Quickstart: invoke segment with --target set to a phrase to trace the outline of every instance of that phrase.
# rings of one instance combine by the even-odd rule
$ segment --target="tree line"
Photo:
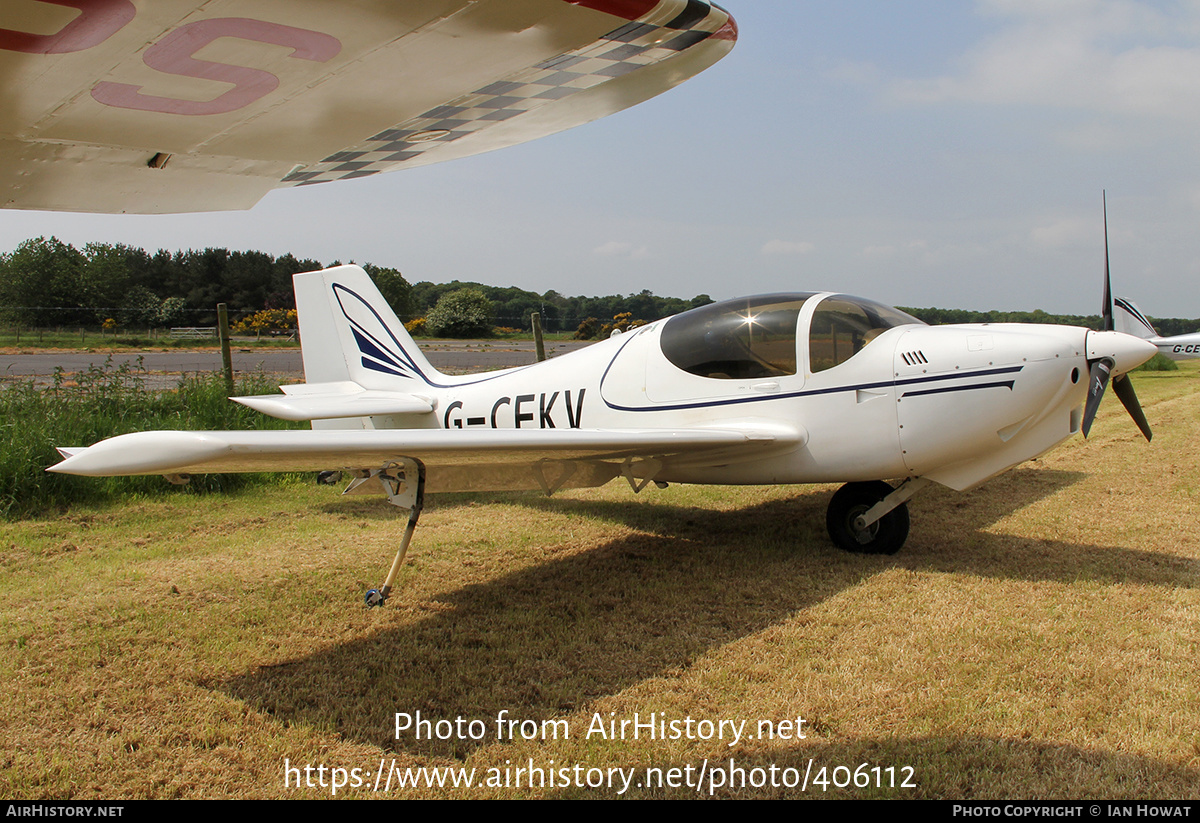
[[[1042,310],[1024,311],[976,311],[957,309],[923,308],[913,308],[897,307],[931,325],[981,323],[1032,323],[1066,325],[1100,329],[1102,321],[1101,315],[1067,315],[1051,314]],[[1159,318],[1149,317],[1157,332],[1163,336],[1191,333],[1200,329],[1200,319],[1172,318]]]
[[[28,327],[99,326],[111,319],[120,327],[206,326],[216,324],[216,304],[224,302],[234,318],[272,309],[295,309],[292,275],[340,264],[286,255],[276,257],[261,251],[233,251],[223,248],[154,252],[122,244],[90,243],[80,249],[53,237],[28,239],[12,252],[0,254],[0,322]],[[456,292],[479,292],[485,299],[490,324],[529,330],[531,312],[540,312],[545,330],[573,330],[587,317],[610,318],[625,311],[649,321],[713,301],[705,294],[689,300],[654,295],[648,290],[629,296],[566,297],[553,290],[542,294],[515,288],[460,281],[410,284],[396,269],[364,263],[364,267],[402,322],[426,317],[444,296]]]
[[[225,302],[235,320],[265,310],[295,309],[292,275],[338,265],[286,254],[278,257],[259,251],[233,251],[222,248],[152,252],[122,244],[89,243],[80,250],[55,238],[38,237],[24,242],[12,252],[0,254],[0,322],[25,327],[90,326],[111,325],[134,328],[215,325],[215,304]],[[530,330],[530,314],[537,311],[547,332],[598,329],[622,315],[645,323],[713,302],[707,293],[687,299],[657,296],[646,289],[637,294],[569,297],[553,290],[540,294],[515,287],[502,287],[467,281],[409,283],[398,270],[366,263],[362,265],[405,324],[429,317],[448,333],[461,333],[464,328],[486,329],[493,326]],[[1042,311],[1010,312],[907,308],[908,312],[929,323],[1022,322],[1099,326],[1100,316],[1051,315]],[[1200,319],[1155,319],[1157,330],[1166,336],[1200,329]]]
[[[232,252],[226,249],[151,252],[122,244],[90,243],[80,250],[55,238],[40,237],[23,242],[16,250],[0,256],[0,316],[9,324],[37,327],[99,325],[111,317],[121,326],[214,325],[217,302],[225,302],[237,313],[265,308],[295,308],[290,275],[322,267],[317,260],[299,260],[291,255],[276,258],[261,252]]]

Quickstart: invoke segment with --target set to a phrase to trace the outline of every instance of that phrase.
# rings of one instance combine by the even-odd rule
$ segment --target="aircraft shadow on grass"
[[[1195,574],[1187,560],[1152,552],[996,534],[983,530],[999,518],[1063,490],[1084,476],[1073,472],[1021,469],[974,493],[944,496],[945,530],[958,540],[953,553],[918,539],[898,556],[852,556],[826,544],[821,526],[826,494],[811,491],[730,512],[655,504],[530,498],[528,506],[549,511],[585,513],[628,525],[639,531],[412,605],[431,613],[413,623],[319,650],[310,656],[247,672],[215,686],[281,720],[333,728],[349,739],[412,755],[461,757],[492,741],[394,739],[390,713],[417,711],[429,719],[489,719],[506,708],[514,718],[537,720],[563,716],[652,677],[682,670],[707,652],[760,631],[849,588],[875,574],[892,569],[1011,578],[1016,567],[1020,579],[1073,583],[1084,568],[1093,580],[1157,586],[1182,586]]]

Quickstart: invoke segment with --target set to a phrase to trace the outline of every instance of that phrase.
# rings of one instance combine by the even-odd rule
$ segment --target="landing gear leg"
[[[377,477],[383,486],[391,504],[409,511],[409,520],[398,550],[382,588],[368,590],[364,600],[368,607],[382,606],[390,595],[396,578],[405,558],[423,507],[426,467],[418,460],[404,459],[397,463],[392,463],[380,470],[372,470],[367,478],[359,478],[364,482],[371,477]],[[353,483],[347,492],[356,487]]]
[[[931,481],[924,478],[910,478],[895,489],[883,481],[848,483],[836,492],[827,509],[827,527],[830,537],[838,547],[850,552],[868,554],[894,554],[905,544],[909,529],[909,518],[906,501]]]

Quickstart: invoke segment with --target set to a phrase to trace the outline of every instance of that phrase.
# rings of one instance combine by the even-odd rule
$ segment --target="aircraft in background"
[[[481,153],[571,128],[647,100],[695,75],[727,54],[736,41],[737,26],[725,10],[702,0],[358,0],[351,2],[304,0],[11,0],[0,5],[0,79],[4,91],[0,133],[0,205],[9,208],[111,213],[173,213],[250,208],[272,189],[350,179]]]
[[[1123,298],[1116,298],[1114,306],[1115,329],[1144,339],[1156,346],[1159,352],[1173,360],[1180,360],[1200,358],[1200,332],[1166,337],[1160,336],[1146,317],[1133,301]]]
[[[65,459],[49,471],[86,475],[163,474],[176,481],[198,472],[341,469],[354,477],[346,492],[380,491],[409,514],[408,526],[384,585],[367,593],[368,605],[381,605],[389,595],[415,529],[426,492],[538,489],[549,495],[560,489],[597,486],[622,477],[636,493],[649,484],[690,483],[729,485],[846,482],[829,503],[826,528],[837,546],[858,553],[894,553],[902,547],[910,530],[906,501],[930,482],[965,491],[1081,432],[1087,435],[1111,375],[1116,392],[1148,439],[1151,433],[1126,374],[1158,350],[1135,335],[1065,326],[1010,324],[928,326],[899,310],[862,298],[827,292],[771,294],[719,302],[659,321],[545,362],[480,375],[450,376],[434,370],[361,268],[342,266],[294,277],[306,383],[283,387],[283,394],[233,399],[279,419],[312,421],[312,431],[148,432],[122,435],[83,449],[60,449]],[[1112,305],[1106,298],[1106,329],[1112,329]]]

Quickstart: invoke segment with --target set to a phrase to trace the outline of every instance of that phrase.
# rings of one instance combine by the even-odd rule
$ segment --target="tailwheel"
[[[865,514],[895,491],[888,483],[881,481],[847,483],[835,493],[827,508],[827,529],[832,540],[840,548],[850,552],[864,554],[895,554],[905,543],[909,530],[909,516],[906,503],[902,502],[869,525],[862,525]]]

